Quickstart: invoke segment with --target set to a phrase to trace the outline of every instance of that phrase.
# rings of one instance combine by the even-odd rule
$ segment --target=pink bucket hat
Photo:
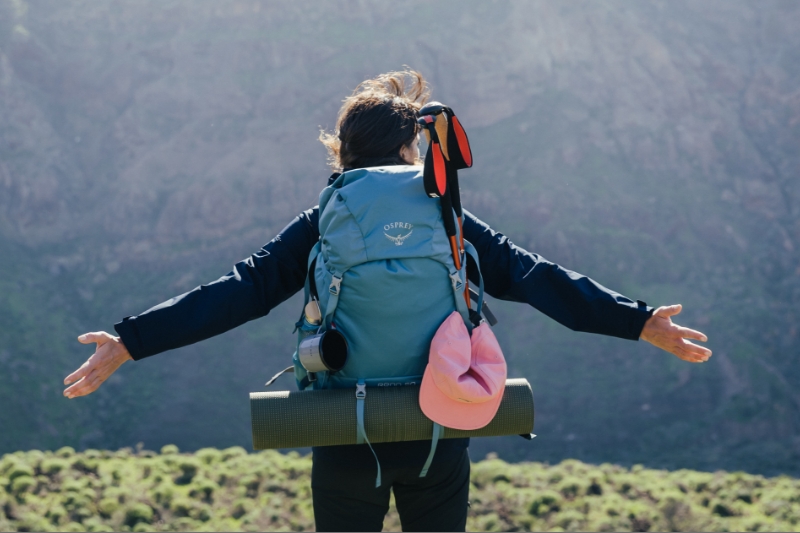
[[[492,420],[496,413],[503,396],[507,374],[507,368],[500,346],[488,325],[484,323],[473,330],[471,338],[460,314],[454,311],[438,329],[431,343],[429,361],[424,374],[420,391],[420,408],[429,419],[446,427],[463,430],[472,430],[484,427]]]

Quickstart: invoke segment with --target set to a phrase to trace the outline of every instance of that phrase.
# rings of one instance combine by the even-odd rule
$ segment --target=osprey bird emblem
[[[399,246],[403,245],[405,241],[413,232],[413,230],[408,233],[408,234],[404,235],[392,236],[384,232],[384,235],[396,245]]]

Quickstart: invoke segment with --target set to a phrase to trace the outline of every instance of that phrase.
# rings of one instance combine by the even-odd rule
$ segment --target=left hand
[[[64,379],[64,385],[70,385],[63,393],[65,397],[71,399],[92,393],[124,363],[133,359],[120,338],[101,331],[81,335],[78,339],[82,344],[96,343],[95,353],[77,370]]]
[[[673,354],[683,360],[694,363],[706,362],[712,356],[712,351],[704,347],[691,343],[685,339],[691,339],[704,342],[708,340],[705,334],[688,328],[682,327],[672,323],[671,317],[681,313],[682,305],[660,306],[645,324],[641,334],[640,338],[664,350]]]

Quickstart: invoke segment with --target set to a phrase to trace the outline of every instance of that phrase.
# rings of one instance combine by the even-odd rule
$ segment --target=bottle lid
[[[310,324],[316,325],[321,323],[321,314],[317,300],[311,300],[306,305],[304,311],[306,319]]]

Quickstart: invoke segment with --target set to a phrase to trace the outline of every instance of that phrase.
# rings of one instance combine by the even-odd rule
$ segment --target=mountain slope
[[[565,457],[675,467],[744,469],[763,473],[796,472],[800,463],[797,314],[800,297],[800,154],[798,5],[793,2],[575,2],[411,2],[398,5],[349,1],[317,6],[230,0],[208,4],[170,0],[153,7],[136,1],[0,1],[0,264],[0,403],[0,450],[32,448],[179,444],[183,449],[249,443],[247,392],[256,389],[289,358],[297,301],[289,301],[267,317],[207,342],[125,367],[94,396],[68,403],[60,397],[60,380],[91,352],[73,339],[85,330],[111,329],[114,322],[226,273],[231,264],[257,249],[301,210],[313,205],[327,175],[324,150],[316,140],[319,127],[331,128],[341,99],[363,78],[408,64],[426,73],[437,97],[455,108],[470,133],[477,165],[462,175],[464,205],[522,246],[650,305],[684,303],[680,323],[706,331],[716,355],[706,365],[689,365],[641,344],[569,332],[539,313],[515,304],[495,302],[502,323],[496,328],[515,376],[529,377],[537,400],[537,439],[476,440],[476,453],[497,450],[504,458],[558,461]]]

